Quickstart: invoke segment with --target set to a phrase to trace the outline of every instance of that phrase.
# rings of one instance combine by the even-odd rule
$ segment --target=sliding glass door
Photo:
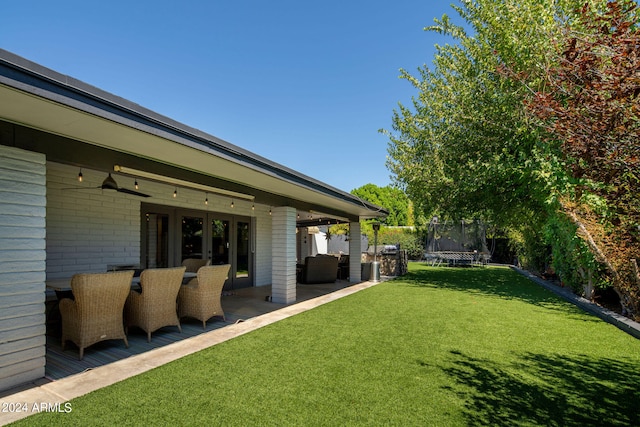
[[[235,249],[233,276],[234,287],[246,287],[251,286],[251,266],[252,262],[251,251],[251,221],[239,219],[234,221],[235,241],[234,247]]]
[[[251,217],[231,216],[209,212],[155,206],[151,205],[143,205],[142,257],[141,262],[144,268],[155,268],[181,265],[182,261],[188,258],[209,259],[212,265],[231,264],[229,278],[225,284],[225,290],[253,286],[253,234]]]

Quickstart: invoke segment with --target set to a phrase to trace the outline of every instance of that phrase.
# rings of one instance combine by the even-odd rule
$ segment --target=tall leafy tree
[[[605,266],[626,310],[640,316],[640,281],[636,260],[640,259],[640,201],[638,190],[640,186],[640,67],[640,36],[638,4],[631,0],[608,1],[598,9],[585,4],[575,20],[568,22],[550,52],[557,60],[549,61],[545,74],[545,86],[533,91],[526,104],[530,112],[541,121],[546,131],[545,142],[559,145],[568,171],[577,182],[574,193],[561,199],[562,209],[574,222],[582,239],[587,242],[597,261]],[[514,73],[515,78],[525,80],[524,73]]]
[[[455,43],[439,46],[432,67],[421,66],[416,77],[403,70],[401,75],[419,90],[410,108],[400,105],[393,118],[393,131],[387,132],[390,138],[388,167],[395,173],[397,183],[426,215],[438,213],[454,217],[483,216],[520,237],[524,254],[533,262],[548,243],[553,249],[553,261],[565,280],[605,283],[599,276],[604,264],[631,314],[640,312],[637,266],[629,258],[638,257],[639,223],[637,190],[639,182],[638,96],[640,92],[638,22],[636,1],[510,0],[467,0],[453,7],[468,25],[464,28],[453,25],[446,15],[429,28],[451,38]]]
[[[385,207],[389,210],[389,215],[382,221],[383,226],[378,235],[378,244],[385,244],[400,245],[401,249],[406,250],[410,259],[420,259],[424,253],[419,234],[415,229],[395,228],[399,226],[413,226],[425,223],[423,218],[419,218],[416,224],[412,203],[406,194],[398,188],[390,186],[380,187],[370,183],[351,191],[351,193],[372,203]],[[368,236],[370,244],[375,239],[371,221],[367,221],[362,224],[362,232]]]
[[[386,208],[389,210],[389,214],[383,221],[385,225],[392,226],[402,226],[413,225],[413,218],[411,214],[411,203],[408,197],[402,190],[390,186],[380,187],[374,184],[369,183],[362,186],[351,191],[351,193],[367,201]]]
[[[438,46],[432,67],[421,66],[416,77],[403,69],[401,77],[409,81],[418,91],[410,108],[400,104],[393,117],[393,130],[386,133],[390,136],[388,166],[394,174],[398,185],[405,190],[419,210],[429,217],[434,213],[455,218],[482,217],[502,226],[516,228],[529,244],[539,245],[543,226],[547,219],[547,206],[555,189],[567,185],[568,178],[562,167],[558,147],[542,143],[523,102],[530,90],[543,85],[551,41],[560,30],[559,24],[578,3],[570,0],[468,0],[453,8],[468,23],[464,28],[453,24],[446,15],[425,30],[438,32],[453,39],[454,43]],[[506,62],[516,72],[528,71],[526,85],[500,72]],[[540,253],[538,247],[529,254]]]

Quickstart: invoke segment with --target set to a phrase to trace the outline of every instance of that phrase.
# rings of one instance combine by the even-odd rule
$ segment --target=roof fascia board
[[[57,103],[145,132],[167,139],[234,162],[243,166],[335,198],[366,207],[372,211],[388,213],[385,209],[362,200],[351,194],[333,187],[213,136],[175,121],[136,104],[78,80],[32,62],[0,48],[0,83]]]

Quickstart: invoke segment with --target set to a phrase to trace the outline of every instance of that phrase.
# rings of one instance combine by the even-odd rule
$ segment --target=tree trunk
[[[565,208],[565,212],[567,213],[574,223],[578,228],[579,232],[583,237],[586,241],[588,245],[593,252],[595,256],[597,261],[605,265],[611,273],[615,281],[618,277],[618,272],[609,261],[605,255],[600,249],[594,240],[589,232],[579,219],[576,214],[572,212]]]

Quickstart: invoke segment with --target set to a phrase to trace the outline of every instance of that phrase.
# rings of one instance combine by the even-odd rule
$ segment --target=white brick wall
[[[174,186],[139,179],[140,192],[153,195],[147,199],[98,188],[108,173],[83,169],[83,183],[77,181],[78,168],[49,162],[47,168],[48,203],[47,208],[47,279],[69,278],[76,272],[104,272],[109,264],[138,264],[140,260],[140,203],[145,202],[161,205],[256,218],[255,257],[256,267],[255,274],[257,286],[271,284],[271,219],[268,206],[256,204],[253,210],[251,201],[234,199],[234,208],[230,207],[232,199],[185,188],[177,188],[178,196],[173,198]],[[121,188],[134,189],[134,178],[111,174]],[[209,205],[203,204],[206,196]]]
[[[39,154],[0,145],[0,391],[43,377],[45,362],[45,292],[45,213],[46,197],[45,174],[45,157]]]
[[[295,234],[296,224],[296,208],[286,207],[273,208],[272,225],[272,296],[273,302],[280,303],[291,303],[296,301],[296,238]]]
[[[83,183],[78,182],[77,177],[79,169],[54,163],[47,163],[47,174],[48,199],[47,208],[47,279],[67,278],[78,272],[105,272],[108,264],[138,264],[140,257],[140,198],[122,193],[98,189],[107,174],[83,169]],[[123,187],[124,182],[118,182]]]
[[[360,282],[362,277],[361,264],[361,257],[357,255],[363,252],[362,244],[362,239],[357,238],[361,235],[361,227],[359,222],[352,222],[350,225],[350,231],[349,250],[350,256],[349,258],[350,282]]]

